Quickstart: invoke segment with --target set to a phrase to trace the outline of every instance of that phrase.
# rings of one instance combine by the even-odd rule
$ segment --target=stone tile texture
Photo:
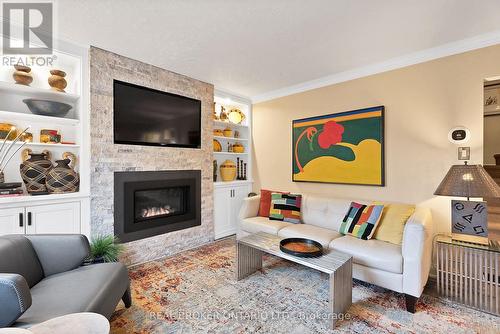
[[[114,201],[113,192],[115,171],[196,170],[201,170],[202,178],[201,191],[202,205],[201,209],[202,225],[196,227],[143,239],[125,244],[126,250],[121,260],[128,265],[140,263],[163,257],[213,241],[214,237],[213,218],[212,146],[213,126],[212,119],[214,95],[213,85],[203,82],[147,64],[94,47],[90,47],[90,93],[91,179],[91,235],[113,234],[114,214]],[[142,146],[117,144],[113,144],[113,78],[118,80],[202,100],[202,149],[192,149]]]

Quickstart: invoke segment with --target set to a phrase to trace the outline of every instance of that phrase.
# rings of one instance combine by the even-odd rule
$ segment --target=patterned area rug
[[[301,333],[476,333],[500,333],[500,322],[498,317],[479,312],[435,297],[429,293],[422,296],[418,302],[416,315],[405,312],[403,295],[354,280],[353,303],[344,320],[339,321],[335,331],[328,330],[327,321],[327,278],[325,274],[270,256],[265,257],[263,270],[239,282],[235,281],[235,239],[230,238],[167,258],[137,266],[129,270],[132,282],[133,305],[130,309],[118,308],[111,320],[112,333],[118,334],[127,333]]]

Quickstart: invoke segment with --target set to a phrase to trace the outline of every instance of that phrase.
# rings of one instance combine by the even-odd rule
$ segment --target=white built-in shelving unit
[[[223,130],[229,127],[233,132],[233,136],[229,137],[221,136],[214,136],[214,140],[219,141],[222,147],[222,152],[214,152],[213,157],[217,162],[217,180],[214,184],[214,222],[215,238],[218,239],[236,233],[238,213],[244,198],[252,191],[252,162],[251,157],[252,131],[251,126],[252,122],[251,103],[249,100],[223,92],[216,90],[215,99],[215,112],[219,116],[222,105],[228,113],[233,108],[240,109],[246,116],[245,120],[240,124],[233,124],[229,122],[214,120],[213,128]],[[220,167],[223,162],[227,160],[231,160],[236,164],[238,158],[247,164],[247,180],[222,181],[220,174]],[[228,152],[228,144],[233,145],[231,144],[238,143],[242,144],[245,148],[243,153]],[[239,133],[239,137],[234,137],[235,130]]]
[[[0,65],[0,123],[12,124],[21,131],[29,126],[28,132],[33,133],[33,141],[24,145],[11,160],[4,171],[5,182],[23,182],[20,173],[21,153],[25,146],[37,154],[47,149],[51,154],[52,162],[61,159],[64,152],[72,152],[78,159],[76,170],[80,173],[80,189],[78,193],[55,194],[32,196],[26,193],[22,196],[10,197],[0,197],[0,234],[15,233],[81,233],[89,235],[90,231],[89,204],[90,182],[89,126],[88,71],[88,48],[79,46],[57,39],[54,43],[55,47],[52,54],[53,62],[51,66],[30,66],[33,80],[30,86],[16,84],[12,76],[15,69],[11,66]],[[63,118],[32,114],[23,100],[29,98],[69,103],[73,108]],[[60,69],[67,73],[66,78],[68,84],[65,93],[51,90],[47,80],[51,69]],[[40,131],[43,129],[57,130],[66,144],[40,143]],[[19,142],[15,144],[14,150],[23,144]]]
[[[250,101],[231,95],[222,92],[216,91],[215,100],[215,113],[220,116],[221,106],[228,112],[232,109],[239,109],[246,115],[245,120],[240,124],[236,124],[226,121],[214,120],[213,129],[223,130],[227,128],[233,130],[233,135],[229,137],[223,136],[212,136],[216,140],[222,145],[222,152],[214,152],[214,158],[217,162],[218,168],[216,186],[219,185],[229,186],[233,184],[251,183],[251,155],[249,154],[251,151],[251,105]],[[237,164],[237,158],[246,163],[247,163],[247,181],[237,180],[227,182],[222,181],[219,168],[224,161],[230,160]],[[228,146],[237,143],[243,145],[244,149],[244,153],[235,153],[229,151]],[[234,137],[236,131],[239,133],[238,137]]]

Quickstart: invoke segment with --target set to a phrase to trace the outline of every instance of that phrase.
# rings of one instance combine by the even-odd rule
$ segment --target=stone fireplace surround
[[[90,47],[90,96],[91,184],[91,235],[114,235],[114,172],[123,171],[201,170],[201,225],[182,230],[125,243],[126,250],[121,260],[128,265],[140,263],[166,256],[213,241],[213,195],[212,168],[212,119],[214,92],[213,85],[206,83],[94,47]],[[191,149],[113,144],[113,79],[119,80],[159,90],[191,97],[202,101],[202,142],[201,149]]]

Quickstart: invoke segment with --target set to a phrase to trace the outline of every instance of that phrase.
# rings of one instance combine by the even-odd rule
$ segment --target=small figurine
[[[217,182],[217,166],[218,168],[217,160],[213,160],[213,182]]]
[[[219,117],[220,121],[228,122],[228,114],[227,114],[225,109],[224,106],[221,106],[221,113],[220,111]]]
[[[236,179],[239,180],[241,180],[240,167],[240,159],[241,158],[237,157],[237,175]]]

